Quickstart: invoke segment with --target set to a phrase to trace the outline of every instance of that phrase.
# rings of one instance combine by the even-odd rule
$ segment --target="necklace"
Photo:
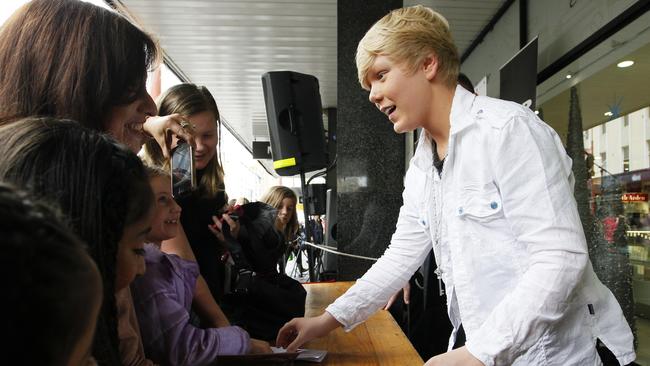
[[[437,267],[434,272],[437,276],[439,287],[439,295],[443,296],[445,293],[443,286],[442,279],[443,270],[439,267],[442,260],[441,256],[442,218],[442,184],[441,173],[437,180],[434,176],[433,183],[432,202],[434,215],[433,226],[435,231],[434,234],[434,255],[437,259]],[[434,171],[434,174],[438,172]]]

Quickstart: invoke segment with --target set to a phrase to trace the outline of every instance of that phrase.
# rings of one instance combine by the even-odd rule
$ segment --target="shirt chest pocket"
[[[470,184],[465,186],[459,193],[457,215],[461,218],[476,222],[485,223],[503,218],[502,200],[499,192],[496,186],[493,182],[482,184]]]

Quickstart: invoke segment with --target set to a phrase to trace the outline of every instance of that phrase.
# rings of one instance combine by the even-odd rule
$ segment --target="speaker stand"
[[[301,188],[302,190],[303,206],[305,234],[305,241],[311,241],[312,236],[312,232],[308,214],[309,210],[310,201],[307,192],[307,188],[304,169],[300,168],[300,172]],[[317,281],[315,269],[314,250],[313,246],[308,246],[307,256],[308,262],[309,282],[315,282]]]

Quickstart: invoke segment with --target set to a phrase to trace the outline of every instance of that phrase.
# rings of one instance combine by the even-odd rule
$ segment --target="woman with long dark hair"
[[[117,12],[76,0],[33,0],[19,8],[0,29],[0,125],[30,116],[50,116],[75,120],[85,127],[107,132],[134,151],[138,151],[143,143],[151,136],[162,146],[165,156],[171,143],[170,132],[193,143],[192,134],[182,128],[183,120],[177,115],[156,117],[156,106],[146,90],[147,71],[157,66],[160,52],[153,38]]]
[[[147,71],[157,67],[160,52],[154,39],[119,13],[77,0],[33,0],[19,8],[0,28],[0,119],[0,125],[6,125],[29,116],[48,116],[75,120],[80,125],[98,131],[106,132],[135,152],[139,151],[142,144],[153,137],[163,153],[167,157],[173,135],[179,136],[194,145],[192,133],[184,128],[186,124],[179,115],[156,117],[156,106],[145,89]],[[128,366],[152,365],[144,358],[129,289],[118,294],[120,349],[122,363]],[[201,278],[199,282],[204,293],[209,291]],[[185,251],[192,254],[188,246]]]

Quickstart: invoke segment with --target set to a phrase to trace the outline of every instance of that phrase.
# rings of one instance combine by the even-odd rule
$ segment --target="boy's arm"
[[[289,322],[279,331],[275,345],[286,347],[290,350],[295,350],[312,339],[323,336],[340,326],[344,327],[348,331],[369,317],[384,306],[392,294],[404,286],[415,271],[422,263],[431,247],[431,242],[426,228],[421,224],[420,215],[425,210],[418,210],[418,203],[423,203],[422,190],[416,189],[424,186],[426,174],[411,166],[406,176],[403,197],[404,202],[399,214],[396,231],[393,235],[390,246],[378,261],[343,295],[327,308],[325,312],[319,316],[310,318],[296,318]]]
[[[400,210],[396,226],[396,230],[393,235],[389,247],[373,266],[342,296],[325,310],[334,317],[348,331],[385,306],[390,297],[404,286],[415,271],[422,263],[432,247],[425,218],[426,208],[422,206],[424,202],[423,193],[425,189],[426,173],[411,165],[405,177],[405,188],[403,192],[403,204]]]
[[[587,247],[570,181],[571,163],[558,137],[547,125],[541,124],[531,112],[526,116],[519,116],[510,121],[501,129],[491,157],[491,162],[502,200],[503,211],[510,227],[520,244],[525,245],[529,254],[529,267],[513,291],[503,298],[483,324],[467,343],[467,349],[487,366],[498,364],[512,364],[512,360],[526,351],[560,320],[588,263]]]

